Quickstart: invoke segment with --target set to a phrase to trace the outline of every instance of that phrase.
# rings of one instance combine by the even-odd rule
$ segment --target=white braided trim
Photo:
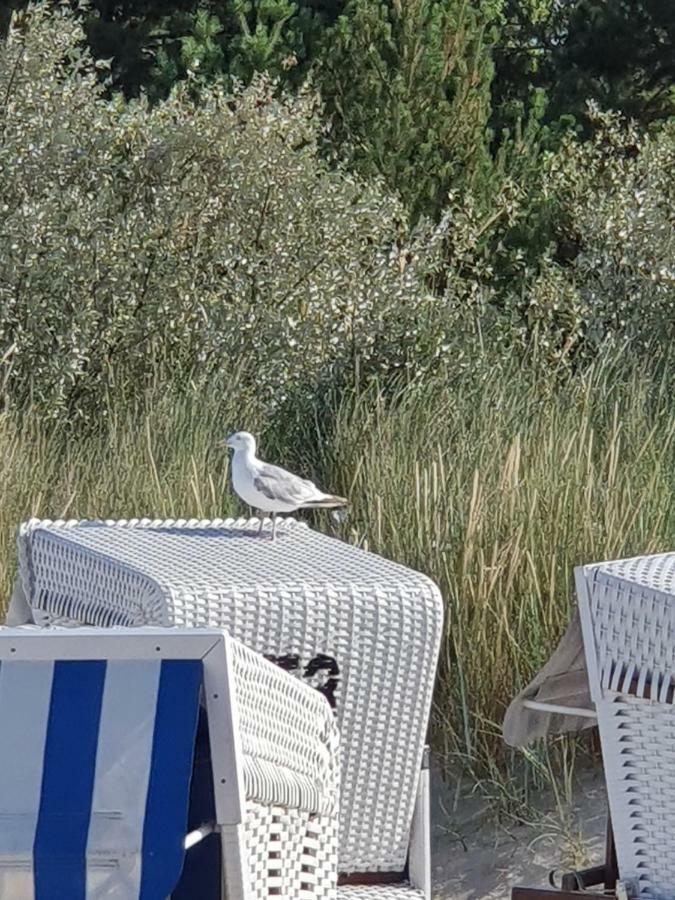
[[[59,551],[62,566],[70,565],[70,578],[67,593],[41,587],[36,590],[34,555],[40,553],[30,538],[37,529],[59,532],[84,526],[101,525],[127,530],[140,528],[153,529],[224,529],[256,533],[260,523],[260,519],[239,517],[222,519],[159,519],[143,518],[92,520],[56,520],[32,518],[20,525],[17,534],[17,551],[20,577],[25,596],[31,599],[35,619],[42,625],[69,625],[73,623],[88,623],[103,627],[122,626],[137,626],[147,624],[170,625],[175,623],[169,619],[165,597],[157,583],[135,568],[126,568],[121,564],[93,551],[91,556],[98,556],[96,567],[92,567],[85,573],[79,573],[76,562],[77,552],[61,544]],[[309,526],[290,517],[278,520],[277,529],[279,534]]]

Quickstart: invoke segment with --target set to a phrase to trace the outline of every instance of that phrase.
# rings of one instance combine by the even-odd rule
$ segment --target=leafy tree
[[[586,358],[596,356],[600,347],[609,342],[621,345],[628,341],[639,355],[659,347],[669,349],[675,337],[675,237],[672,212],[675,196],[672,174],[675,164],[675,129],[670,122],[651,137],[624,122],[615,114],[605,114],[591,108],[594,136],[583,143],[568,137],[558,153],[550,158],[543,174],[543,194],[553,198],[559,210],[554,228],[555,242],[542,258],[540,272],[529,294],[528,317],[551,342],[557,332],[559,344]]]
[[[490,113],[490,86],[493,74],[490,50],[497,36],[496,24],[500,6],[498,0],[470,3],[466,0],[350,0],[331,33],[326,50],[318,62],[317,79],[331,124],[331,137],[346,150],[360,173],[380,176],[403,197],[415,215],[439,211],[451,186],[458,181],[477,188],[489,165],[486,128]]]
[[[70,4],[82,19],[90,48],[96,59],[111,59],[111,85],[133,98],[144,91],[154,98],[166,96],[176,82],[188,78],[202,85],[230,75],[247,83],[260,71],[299,85],[314,59],[325,28],[336,19],[344,0],[86,0],[71,0]],[[27,6],[27,0],[0,0],[0,34],[6,32],[12,11]],[[56,8],[62,0],[44,0]]]
[[[564,41],[553,57],[558,83],[554,111],[564,107],[578,107],[588,99],[593,99],[604,109],[616,110],[645,124],[675,115],[675,5],[657,0],[613,0],[612,4],[596,0],[582,0],[570,12]]]
[[[496,77],[493,82],[493,124],[497,133],[520,117],[527,116],[533,103],[537,104],[540,119],[550,127],[545,137],[557,140],[565,129],[571,126],[587,131],[592,124],[586,112],[587,101],[593,100],[603,108],[617,111],[646,125],[675,115],[675,5],[655,0],[614,0],[610,4],[597,0],[576,0],[568,4],[555,0],[533,0],[529,3],[507,0],[501,38],[495,46]]]
[[[296,86],[301,83],[313,61],[317,45],[330,18],[331,10],[328,4],[319,5],[305,0],[235,0],[228,2],[219,0],[199,9],[183,26],[184,35],[177,40],[162,47],[158,53],[153,87],[166,93],[177,80],[190,76],[202,84],[224,77],[249,83],[257,73],[262,72]]]
[[[151,95],[157,94],[160,80],[162,89],[166,84],[166,74],[159,80],[157,76],[157,60],[178,53],[181,41],[193,32],[197,12],[198,0],[165,0],[159,3],[154,0],[94,0],[82,6],[75,0],[71,4],[78,12],[85,30],[88,43],[95,58],[111,60],[111,82],[113,87],[124,92],[127,97],[138,96],[142,90],[148,90]]]

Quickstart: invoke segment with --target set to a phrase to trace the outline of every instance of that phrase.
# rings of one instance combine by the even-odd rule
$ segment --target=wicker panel
[[[129,521],[116,523],[31,523],[22,530],[19,543],[24,589],[38,615],[68,617],[94,624],[117,621],[120,615],[132,624],[208,625],[222,627],[241,642],[276,661],[325,693],[335,705],[342,738],[342,774],[340,812],[340,871],[393,871],[404,866],[429,712],[442,624],[442,605],[438,591],[428,579],[401,566],[315,532],[291,519],[280,523],[277,542],[253,537],[258,521]]]
[[[675,553],[669,553],[631,558],[600,564],[598,570],[614,576],[623,581],[656,590],[669,595],[675,595]]]
[[[675,833],[675,707],[672,700],[675,683],[675,600],[673,576],[675,569],[675,553],[586,567],[583,573],[587,589],[579,598],[591,692],[597,709],[607,785],[621,879],[631,883],[631,891],[648,900],[675,900],[675,853],[671,836]]]
[[[30,586],[25,595],[32,598],[32,606],[57,619],[85,622],[103,627],[120,626],[191,624],[171,621],[162,589],[140,570],[126,567],[102,554],[97,554],[95,564],[84,567],[80,566],[81,552],[78,546],[64,541],[60,543],[58,555],[54,556],[51,545],[37,541],[30,544],[30,555],[19,554],[30,560],[29,574]],[[46,582],[42,577],[42,573],[50,573]],[[20,541],[25,549],[26,542]]]
[[[603,746],[603,753],[619,863],[622,880],[636,881],[640,897],[663,899],[675,898],[675,854],[672,850],[672,836],[675,832],[675,707],[671,704],[654,703],[634,697],[607,694],[606,700],[597,706]]]
[[[338,888],[338,900],[425,900],[423,891],[412,888],[408,883],[403,884],[362,886],[346,886]]]
[[[245,835],[252,900],[267,900],[271,897],[296,898],[300,900],[336,900],[337,834],[336,820],[330,816],[319,816],[300,811],[248,802]]]
[[[664,557],[651,557],[655,561],[653,586],[648,584],[649,558],[621,562],[619,569],[604,566],[591,571],[590,612],[593,623],[594,650],[602,688],[628,691],[628,686],[634,681],[633,694],[658,699],[660,691],[667,691],[675,673],[675,605],[671,596],[661,590],[665,580],[661,577]],[[640,583],[617,576],[616,571],[631,575],[634,569],[640,576]]]
[[[232,641],[233,666],[243,754],[246,796],[260,803],[337,816],[339,781],[339,749],[338,730],[330,708],[325,698],[238,642]]]

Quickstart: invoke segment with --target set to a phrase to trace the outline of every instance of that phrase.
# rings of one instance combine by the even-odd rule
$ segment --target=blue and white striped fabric
[[[13,900],[166,900],[180,877],[202,676],[202,660],[96,661],[12,662],[0,663],[0,898]]]

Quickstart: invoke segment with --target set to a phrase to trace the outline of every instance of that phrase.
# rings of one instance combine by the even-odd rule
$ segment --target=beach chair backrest
[[[675,900],[675,752],[675,552],[581,567],[575,571],[591,695],[597,712],[610,809],[620,876],[630,895],[651,900]]]
[[[183,634],[141,630],[131,638],[113,631],[81,630],[0,629],[0,896],[5,900],[135,900],[169,898],[181,875],[203,671],[203,658],[223,637],[217,634]],[[238,784],[235,771],[230,773],[236,809]]]

